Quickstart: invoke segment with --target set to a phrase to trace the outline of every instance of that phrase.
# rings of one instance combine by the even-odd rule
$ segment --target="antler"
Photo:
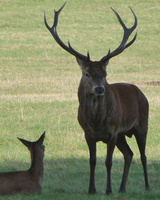
[[[137,18],[135,14],[131,8],[132,7],[129,7],[131,10],[133,14],[135,19],[135,23],[134,24],[131,28],[127,28],[120,17],[118,13],[111,7],[111,8],[116,15],[120,23],[124,30],[124,35],[121,43],[117,49],[112,52],[111,53],[109,48],[108,54],[101,59],[102,62],[105,62],[111,58],[121,53],[122,52],[134,42],[137,36],[137,31],[134,37],[131,41],[127,43],[128,39],[131,34],[135,29],[137,26]],[[47,28],[51,33],[53,37],[60,46],[71,54],[83,61],[92,61],[90,60],[89,51],[86,56],[78,52],[74,49],[72,47],[69,41],[68,42],[68,46],[63,43],[59,37],[56,30],[58,22],[58,18],[60,13],[64,7],[66,3],[66,1],[61,8],[57,11],[54,10],[55,13],[53,26],[51,27],[49,27],[48,23],[47,25],[46,16],[44,12],[44,21]]]
[[[131,10],[133,14],[135,19],[135,23],[134,24],[131,28],[127,28],[120,17],[118,13],[111,7],[111,8],[116,15],[120,23],[124,30],[124,35],[121,43],[117,49],[112,52],[111,53],[109,48],[108,54],[101,59],[102,62],[104,62],[117,55],[121,53],[122,52],[134,42],[137,36],[137,32],[136,32],[134,37],[130,42],[126,44],[126,41],[127,43],[129,37],[133,31],[134,31],[137,26],[137,18],[131,7],[129,7]]]
[[[89,51],[87,55],[88,56],[85,56],[81,54],[71,47],[71,45],[68,40],[68,46],[63,43],[59,37],[57,33],[57,30],[56,30],[58,22],[58,18],[60,13],[64,7],[66,3],[66,1],[61,8],[57,11],[54,10],[55,13],[53,26],[51,27],[49,27],[46,20],[46,16],[44,12],[44,21],[47,28],[51,33],[53,37],[60,46],[71,54],[75,56],[75,57],[85,61],[90,61],[90,60]]]

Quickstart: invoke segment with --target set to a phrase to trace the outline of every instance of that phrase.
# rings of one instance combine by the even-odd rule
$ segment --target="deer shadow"
[[[45,159],[45,174],[44,187],[51,188],[52,192],[59,194],[83,194],[88,195],[89,173],[89,164],[88,159],[78,158],[67,158],[65,159],[60,158],[52,160]],[[139,198],[139,195],[151,195],[153,199],[154,196],[160,198],[159,188],[160,184],[160,164],[158,161],[154,160],[148,162],[149,181],[150,181],[151,188],[149,192],[145,192],[145,186],[143,172],[143,168],[140,159],[133,159],[130,170],[127,183],[127,190],[125,195],[137,195]],[[97,161],[95,176],[95,179],[97,191],[97,195],[104,195],[106,188],[106,177],[107,179],[105,164],[104,165],[105,159],[103,158],[98,158]],[[123,170],[123,166],[124,164],[123,159],[115,159],[114,157],[113,164],[112,173],[113,195],[121,195],[118,191],[120,186]]]
[[[84,195],[88,195],[89,173],[89,164],[88,159],[73,157],[75,158],[70,158],[44,159],[44,171],[43,190],[42,195],[50,194],[50,198],[52,196],[63,197],[64,200],[66,196],[71,197]],[[114,158],[113,161],[112,176],[113,192],[113,196],[118,198],[122,196],[127,197],[131,195],[138,198],[144,198],[145,195],[150,196],[152,200],[155,198],[160,199],[159,187],[160,185],[160,163],[155,160],[148,160],[148,167],[149,179],[151,187],[150,191],[148,192],[145,191],[143,172],[143,169],[141,164],[140,159],[133,159],[130,170],[127,183],[127,190],[125,194],[118,193],[123,171],[123,159],[118,159]],[[95,176],[95,179],[97,191],[97,199],[100,194],[101,196],[105,195],[106,183],[106,170],[104,162],[104,158],[98,158],[97,161]],[[19,166],[23,166],[23,170],[27,170],[31,163],[27,162],[22,163],[16,160],[9,162],[9,166],[6,166],[2,163],[0,163],[0,171],[5,173],[5,169],[12,171],[21,170]]]

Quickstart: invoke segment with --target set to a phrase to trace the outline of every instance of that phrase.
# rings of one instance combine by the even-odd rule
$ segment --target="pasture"
[[[148,99],[150,104],[149,127],[146,150],[148,161],[148,172],[151,188],[150,192],[145,192],[143,172],[139,157],[139,153],[135,138],[127,139],[134,155],[130,170],[125,194],[118,193],[123,170],[123,156],[116,148],[113,159],[112,176],[113,195],[105,196],[106,182],[106,171],[104,163],[106,155],[106,145],[101,142],[98,143],[97,148],[96,182],[97,194],[92,196],[88,195],[89,172],[88,149],[83,132],[77,121],[77,112],[78,104],[77,91],[81,75],[81,71],[74,57],[60,48],[44,25],[43,16],[45,10],[49,26],[53,24],[54,9],[58,10],[64,2],[55,0],[0,0],[0,16],[1,20],[0,29],[0,124],[1,131],[0,136],[0,171],[27,170],[30,166],[30,156],[28,150],[18,141],[17,137],[32,141],[38,139],[42,133],[46,130],[46,137],[44,141],[45,148],[43,191],[41,195],[24,196],[20,195],[0,197],[0,199],[15,200],[45,199],[86,200],[94,200],[115,199],[119,200],[152,199],[156,200],[160,199],[160,126],[159,122],[160,116],[160,85],[156,82],[160,80],[160,0],[137,0],[131,1],[127,0],[121,1],[111,0],[69,0],[61,14],[58,27],[58,33],[66,44],[69,39],[72,46],[85,55],[89,49],[92,60],[99,60],[107,54],[109,47],[112,51],[120,44],[123,32],[114,12],[110,9],[111,5],[120,15],[128,27],[132,26],[134,19],[128,6],[131,6],[138,18],[138,35],[134,44],[118,56],[110,60],[107,70],[108,74],[107,79],[109,83],[120,82],[133,82],[141,89]]]

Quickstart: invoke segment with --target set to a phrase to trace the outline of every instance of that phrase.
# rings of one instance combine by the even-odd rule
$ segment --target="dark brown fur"
[[[27,146],[30,152],[31,156],[31,166],[29,170],[25,171],[20,171],[10,172],[0,173],[0,195],[6,195],[19,193],[17,194],[33,194],[40,193],[42,192],[42,188],[43,174],[43,164],[44,152],[44,148],[43,141],[45,136],[44,132],[41,137],[35,142],[30,142],[19,138],[20,141],[26,146]]]
[[[107,144],[107,155],[105,164],[107,169],[107,186],[106,193],[109,194],[112,192],[111,183],[111,178],[112,156],[116,145],[124,156],[125,163],[124,164],[124,170],[120,188],[120,192],[125,192],[127,178],[133,154],[126,141],[125,136],[132,137],[133,134],[137,141],[141,156],[141,159],[144,171],[146,189],[150,188],[149,187],[147,172],[145,149],[148,126],[148,114],[149,106],[146,98],[139,88],[131,84],[124,83],[108,84],[106,80],[106,67],[109,61],[112,57],[116,56],[122,52],[128,47],[133,44],[136,39],[137,32],[132,40],[128,42],[129,37],[136,28],[137,26],[137,17],[130,7],[135,20],[134,24],[131,28],[127,28],[117,12],[112,7],[112,9],[121,25],[124,31],[124,35],[121,43],[118,48],[111,52],[109,50],[107,55],[106,55],[99,61],[94,62],[90,60],[89,51],[87,56],[81,54],[72,48],[69,42],[68,46],[64,44],[57,34],[57,27],[59,15],[66,3],[55,13],[54,22],[52,27],[49,27],[46,20],[46,16],[44,14],[44,21],[47,28],[51,33],[53,37],[60,46],[71,54],[75,56],[82,70],[82,76],[78,91],[79,104],[78,117],[79,122],[85,133],[85,137],[89,148],[90,156],[90,174],[89,193],[93,194],[96,192],[95,183],[96,150],[96,142],[101,141]]]
[[[145,149],[147,132],[148,128],[148,111],[149,107],[148,102],[146,98],[139,88],[132,84],[122,83],[108,84],[105,77],[106,74],[105,67],[99,62],[89,64],[80,62],[79,63],[81,66],[83,74],[79,87],[78,93],[79,101],[78,120],[84,131],[86,140],[90,151],[90,163],[91,169],[90,180],[89,193],[94,193],[96,192],[94,180],[94,174],[96,162],[96,142],[101,141],[107,144],[107,151],[106,164],[108,175],[107,189],[106,192],[108,194],[112,192],[110,174],[112,163],[112,156],[115,146],[116,145],[123,154],[125,160],[124,171],[120,189],[121,192],[125,192],[126,186],[127,177],[129,169],[133,154],[128,145],[126,141],[125,136],[132,137],[133,134],[137,141],[139,148],[144,169],[146,188],[150,187],[149,186],[147,175],[146,162]],[[96,94],[95,87],[104,87],[104,94]]]

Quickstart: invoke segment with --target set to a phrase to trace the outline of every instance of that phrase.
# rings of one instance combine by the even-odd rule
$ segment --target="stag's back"
[[[116,83],[110,85],[113,92],[116,100],[118,113],[117,113],[120,118],[121,115],[121,121],[120,123],[122,128],[124,129],[125,126],[129,129],[133,127],[133,128],[137,128],[139,127],[143,128],[144,127],[147,131],[148,125],[148,118],[149,106],[147,98],[145,96],[137,86],[131,84],[123,83]]]

